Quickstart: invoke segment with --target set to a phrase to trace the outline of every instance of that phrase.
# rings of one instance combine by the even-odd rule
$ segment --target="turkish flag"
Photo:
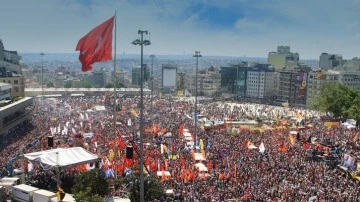
[[[114,17],[113,17],[99,25],[92,30],[86,35],[80,39],[76,47],[76,51],[80,51],[79,59],[82,64],[82,71],[86,72],[92,70],[92,64],[96,62],[106,61],[108,60],[112,60],[112,34],[114,21]]]

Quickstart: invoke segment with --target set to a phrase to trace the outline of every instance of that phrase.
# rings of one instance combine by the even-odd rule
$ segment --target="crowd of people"
[[[145,147],[145,163],[150,175],[158,176],[163,190],[172,190],[171,200],[196,201],[224,201],[232,199],[236,201],[307,201],[311,198],[315,198],[319,201],[355,201],[360,197],[359,182],[343,169],[338,169],[336,165],[344,165],[344,154],[356,159],[359,154],[359,148],[356,129],[347,129],[340,127],[327,127],[320,119],[321,113],[302,109],[277,107],[260,104],[242,103],[232,104],[221,102],[214,102],[198,106],[198,113],[214,124],[217,120],[225,120],[220,127],[206,126],[198,119],[197,135],[195,135],[194,112],[194,101],[169,97],[165,99],[153,99],[152,103],[150,97],[144,97]],[[13,135],[1,145],[0,164],[3,168],[3,173],[12,172],[7,169],[10,162],[14,168],[22,168],[27,171],[29,183],[55,190],[54,175],[49,171],[42,170],[39,165],[31,165],[20,158],[14,158],[20,147],[26,153],[49,149],[46,136],[51,133],[55,139],[53,147],[61,147],[82,146],[102,159],[100,166],[110,178],[115,176],[109,170],[115,171],[120,178],[139,165],[139,113],[138,109],[139,97],[115,98],[105,96],[75,97],[64,97],[53,99],[37,100],[32,107],[33,117],[25,126],[12,131]],[[62,175],[63,187],[71,187],[74,177],[85,168],[76,167],[65,171]],[[234,121],[245,123],[251,119],[268,125],[266,131],[241,125],[233,125]],[[202,174],[195,165],[194,153],[201,153],[204,159],[200,161],[207,167],[207,174]],[[126,145],[132,145],[135,151],[132,159],[126,158]],[[117,105],[116,120],[116,140],[114,145],[113,108]],[[192,144],[183,137],[186,129],[192,134]],[[117,195],[126,193],[126,187],[122,186],[112,194]],[[324,160],[326,156],[332,156],[331,162]],[[164,171],[169,171],[170,177],[164,177]],[[115,155],[117,156],[116,168],[113,161]],[[290,123],[295,116],[297,121]],[[116,146],[118,154],[113,153]],[[296,131],[295,136],[290,132]]]

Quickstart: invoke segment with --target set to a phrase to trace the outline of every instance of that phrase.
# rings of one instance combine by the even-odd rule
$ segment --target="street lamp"
[[[153,94],[154,88],[153,90],[154,86],[154,82],[153,67],[153,61],[155,57],[155,55],[150,55],[151,61],[151,104],[150,102],[151,110],[151,116],[153,116]]]
[[[194,130],[195,134],[194,149],[194,151],[196,151],[197,135],[197,94],[198,88],[197,90],[198,83],[197,85],[198,69],[198,58],[203,56],[200,53],[200,51],[195,51],[195,55],[192,57],[196,57],[196,68],[195,85],[195,89],[196,87],[195,94],[195,132]]]
[[[143,131],[144,133],[143,114],[143,86],[144,74],[143,67],[144,69],[143,60],[143,46],[149,45],[151,44],[149,40],[143,40],[143,34],[148,34],[148,33],[147,29],[146,31],[138,30],[138,34],[142,35],[141,36],[141,39],[137,39],[131,42],[134,45],[140,45],[141,47],[141,65],[140,86],[140,202],[144,202],[144,175],[143,171],[144,165],[144,145],[143,140],[144,136]]]
[[[42,52],[41,54],[40,52],[42,64],[41,79],[42,94],[42,97],[44,97],[44,92],[43,77],[43,58],[45,54]]]

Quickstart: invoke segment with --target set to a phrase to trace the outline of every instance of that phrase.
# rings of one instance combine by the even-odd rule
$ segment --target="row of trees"
[[[94,84],[90,81],[66,81],[64,85],[64,88],[98,88],[102,87],[104,86],[102,86],[95,84]],[[114,86],[114,84],[112,83],[107,83],[104,87],[107,88],[113,88]],[[126,87],[125,85],[121,83],[117,83],[117,88],[122,88]],[[48,86],[49,88],[49,83]],[[53,83],[52,86],[53,88]]]
[[[326,83],[321,85],[318,92],[314,96],[310,98],[310,108],[315,110],[319,110],[323,112],[328,112],[332,113],[334,117],[343,119],[350,118],[359,121],[360,119],[360,94],[357,90],[353,88],[340,83]]]

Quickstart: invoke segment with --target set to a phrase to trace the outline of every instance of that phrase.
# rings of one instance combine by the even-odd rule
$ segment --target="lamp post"
[[[138,30],[138,34],[142,35],[141,36],[141,39],[137,39],[131,42],[134,45],[140,45],[141,47],[141,62],[140,89],[140,202],[144,202],[144,175],[143,171],[144,165],[144,145],[143,140],[144,136],[143,115],[143,86],[144,74],[143,67],[144,69],[143,60],[143,46],[149,45],[151,44],[149,40],[143,40],[143,34],[148,34],[148,33],[147,29],[146,31]]]
[[[42,97],[44,97],[44,92],[43,77],[43,58],[45,54],[44,53],[40,53],[41,57],[42,64],[41,79],[41,83],[42,93]]]
[[[195,55],[192,57],[196,57],[196,67],[195,84],[195,113],[195,136],[194,147],[194,151],[196,151],[197,135],[197,94],[198,88],[197,90],[198,83],[197,85],[198,71],[198,58],[203,56],[200,53],[200,51],[195,51]]]
[[[153,70],[153,61],[155,57],[155,55],[150,55],[151,61],[151,101],[150,105],[151,111],[150,109],[151,113],[150,113],[152,117],[153,115],[153,94],[154,88],[153,90],[154,86],[154,77],[153,73],[154,75]]]

